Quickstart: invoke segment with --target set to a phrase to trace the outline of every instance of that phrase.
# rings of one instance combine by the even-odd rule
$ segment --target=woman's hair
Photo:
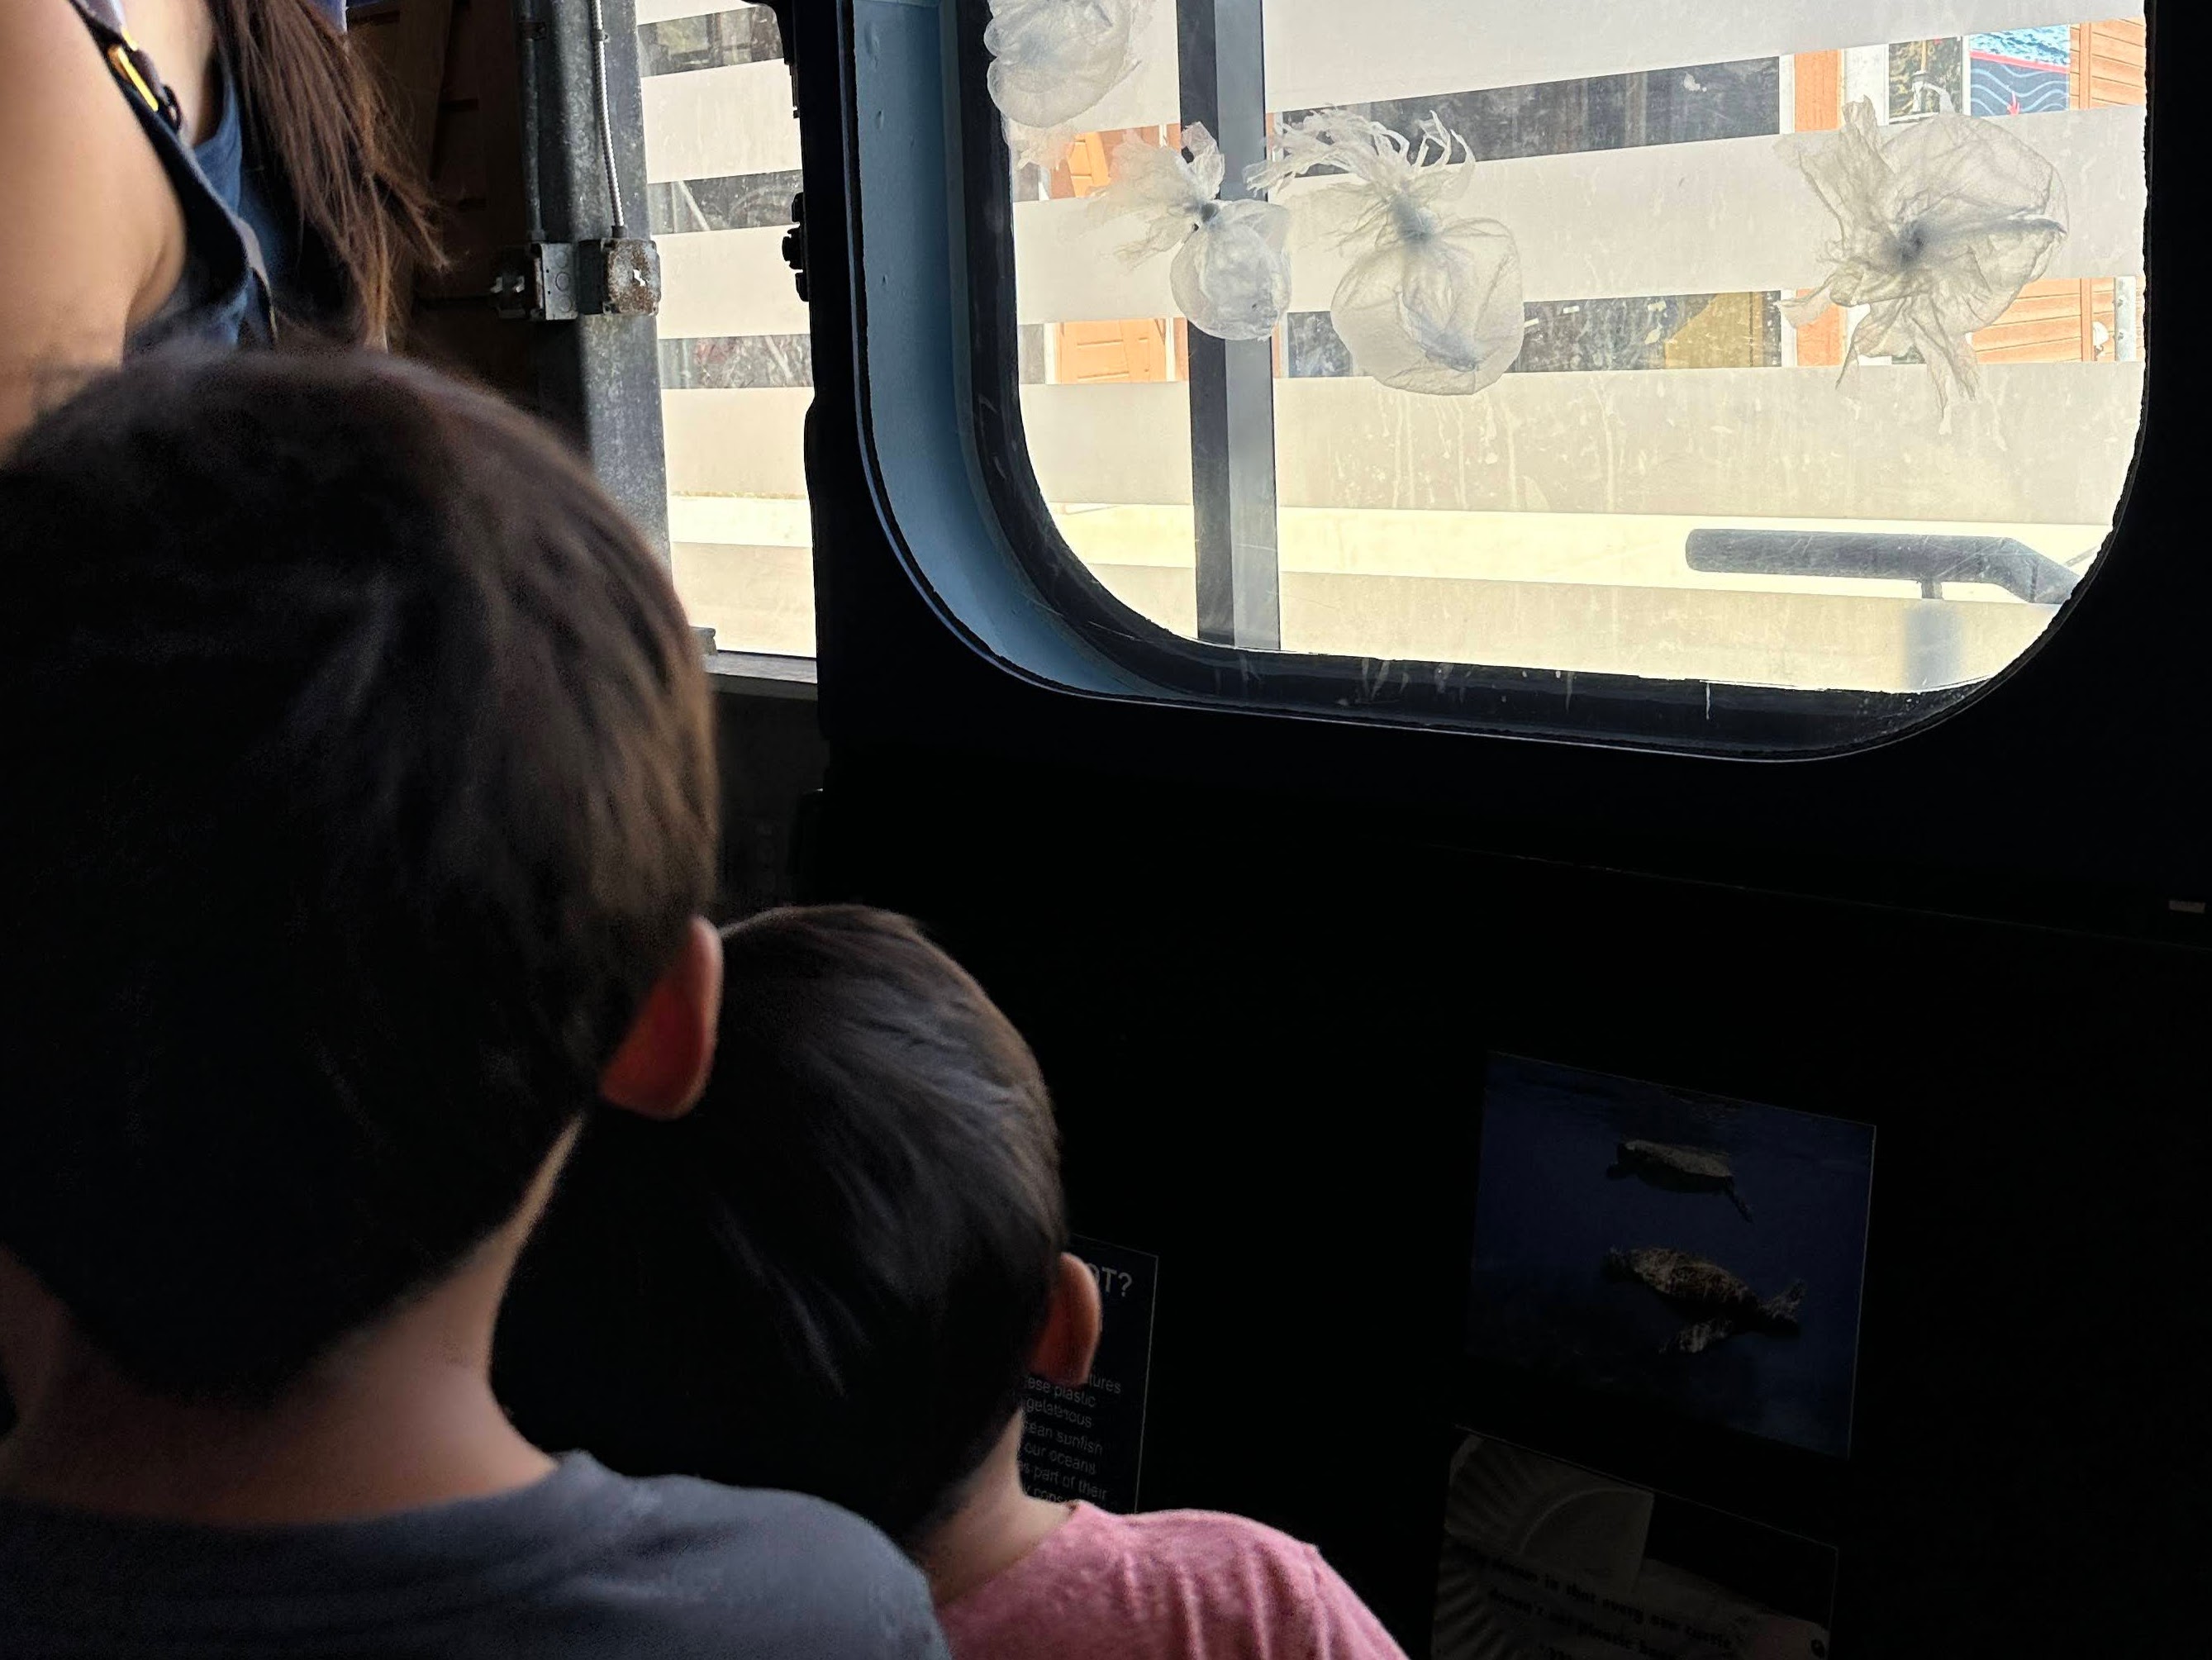
[[[844,1505],[911,1547],[952,1511],[1016,1411],[1066,1243],[1055,1128],[1042,1079],[1028,1047],[975,982],[903,918],[858,906],[775,910],[725,932],[726,982],[715,1074],[699,1108],[672,1125],[602,1112],[586,1134],[502,1309],[496,1383],[515,1423],[541,1446],[583,1448],[628,1475],[692,1474],[729,1483],[800,1490]]]
[[[404,286],[410,264],[439,264],[431,200],[368,63],[313,0],[209,0],[256,148],[280,167],[301,226],[320,238],[350,301],[347,315],[324,321],[361,344],[383,344],[401,324],[408,299]]]

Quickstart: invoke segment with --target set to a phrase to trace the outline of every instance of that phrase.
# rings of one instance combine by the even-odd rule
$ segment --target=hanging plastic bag
[[[1360,372],[1389,386],[1413,392],[1465,396],[1480,392],[1501,378],[1520,354],[1527,327],[1517,241],[1505,225],[1473,213],[1465,201],[1475,172],[1469,148],[1432,115],[1419,126],[1418,150],[1402,135],[1374,121],[1337,109],[1286,127],[1271,158],[1247,175],[1254,188],[1269,190],[1320,167],[1340,167],[1355,176],[1366,203],[1344,238],[1345,246],[1362,250],[1338,286],[1332,303],[1331,319]]]
[[[2057,172],[2045,158],[1996,122],[1947,112],[1882,128],[1865,99],[1848,108],[1839,134],[1787,141],[1785,149],[1838,222],[1840,235],[1826,252],[1834,267],[1819,290],[1785,306],[1785,314],[1800,327],[1834,307],[1868,308],[1851,334],[1845,362],[1917,353],[1930,368],[1941,407],[1955,386],[1972,397],[1978,386],[1978,362],[1970,336],[1994,323],[2045,270],[2066,234],[2064,193]]]
[[[1169,277],[1176,305],[1195,329],[1226,341],[1269,338],[1280,325],[1291,299],[1291,268],[1286,245],[1291,219],[1288,209],[1263,200],[1218,200],[1226,164],[1218,144],[1204,125],[1193,124],[1183,129],[1183,150],[1130,140],[1119,147],[1112,158],[1113,183],[1091,198],[1093,213],[1106,220],[1140,216],[1148,222],[1144,234],[1123,246],[1121,255],[1132,265],[1174,250]]]
[[[1076,125],[1066,123],[1048,129],[1032,128],[1002,117],[1006,144],[1015,167],[1035,167],[1048,175],[1065,161],[1075,138],[1079,136]]]
[[[1009,124],[1009,136],[1018,150],[1037,144],[1040,136],[1066,130],[1130,76],[1136,66],[1138,41],[1152,0],[989,0],[993,19],[986,27],[983,42],[994,58],[986,79],[991,99]]]

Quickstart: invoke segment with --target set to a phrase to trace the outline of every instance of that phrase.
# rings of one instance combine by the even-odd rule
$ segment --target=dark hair
[[[840,1502],[910,1545],[945,1517],[1013,1416],[1066,1238],[1051,1104],[1030,1049],[974,980],[903,918],[860,907],[775,910],[726,931],[724,1011],[714,1078],[700,1108],[675,1126],[638,1125],[606,1113],[593,1122],[520,1271],[501,1319],[497,1382],[518,1427],[545,1446],[581,1446],[628,1474],[689,1473],[736,1484],[794,1488]]]
[[[317,0],[210,0],[218,34],[240,89],[242,110],[258,153],[280,167],[301,227],[316,234],[351,302],[351,315],[331,321],[356,342],[381,344],[399,329],[408,301],[404,285],[410,265],[440,264],[428,191],[356,41],[338,29]]]
[[[210,361],[146,359],[97,381],[29,430],[0,470],[0,553],[10,593],[0,624],[6,995],[0,995],[0,1238],[131,1377],[172,1396],[262,1401],[509,1219],[558,1139],[596,1098],[596,1079],[711,892],[714,787],[703,680],[693,639],[665,574],[585,468],[528,417],[420,368],[371,354],[248,354]]]

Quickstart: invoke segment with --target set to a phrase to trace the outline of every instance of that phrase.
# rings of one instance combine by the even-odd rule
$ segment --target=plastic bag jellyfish
[[[1527,328],[1517,240],[1504,225],[1472,212],[1464,201],[1474,175],[1470,149],[1432,116],[1420,125],[1418,151],[1404,136],[1375,122],[1342,111],[1325,111],[1285,129],[1271,158],[1247,175],[1254,187],[1269,189],[1320,167],[1341,167],[1354,175],[1368,201],[1344,239],[1346,246],[1363,249],[1336,289],[1331,319],[1360,372],[1398,390],[1439,395],[1471,395],[1495,383],[1519,356]]]
[[[984,31],[984,45],[994,58],[987,81],[990,96],[1012,128],[1030,129],[1033,136],[1066,129],[1129,76],[1136,66],[1137,40],[1152,0],[989,0],[993,18]]]
[[[1273,336],[1290,306],[1292,272],[1286,246],[1291,216],[1287,208],[1258,200],[1218,200],[1226,166],[1217,143],[1205,126],[1195,123],[1185,128],[1183,152],[1132,140],[1117,148],[1113,159],[1114,182],[1091,198],[1093,213],[1108,219],[1141,216],[1149,222],[1144,234],[1122,246],[1121,256],[1133,265],[1174,249],[1170,277],[1176,305],[1194,327],[1223,340],[1261,340]]]
[[[1972,396],[1978,385],[1978,363],[1969,336],[1993,323],[2045,270],[2066,233],[2063,186],[2051,163],[1996,123],[1945,113],[1882,128],[1863,99],[1849,107],[1840,134],[1820,141],[1790,140],[1785,149],[1838,223],[1840,236],[1826,252],[1835,267],[1819,290],[1784,307],[1791,321],[1802,326],[1832,306],[1868,307],[1850,337],[1845,362],[1915,352],[1929,365],[1941,407],[1955,385]]]

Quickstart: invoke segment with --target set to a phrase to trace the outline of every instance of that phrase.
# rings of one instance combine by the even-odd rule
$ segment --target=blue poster
[[[1507,1056],[1492,1060],[1481,1108],[1474,1254],[1466,1326],[1467,1351],[1478,1359],[1597,1391],[1632,1395],[1690,1418],[1836,1456],[1848,1451],[1875,1136],[1870,1125]]]
[[[2068,107],[2072,29],[2067,25],[2055,25],[1974,35],[1968,37],[1970,112],[1976,116],[1992,117],[2060,111]]]

